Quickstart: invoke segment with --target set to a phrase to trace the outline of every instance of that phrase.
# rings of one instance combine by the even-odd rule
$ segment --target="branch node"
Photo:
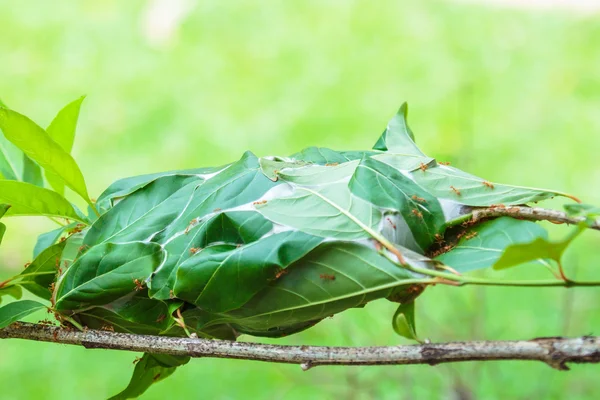
[[[313,364],[311,361],[306,361],[308,362],[303,363],[300,365],[302,370],[305,371],[307,371],[315,366]]]

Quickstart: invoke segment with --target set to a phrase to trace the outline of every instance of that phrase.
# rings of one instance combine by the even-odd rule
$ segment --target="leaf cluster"
[[[336,313],[382,298],[401,303],[393,319],[393,328],[401,335],[416,340],[414,299],[429,285],[436,283],[451,270],[458,278],[463,273],[488,267],[503,268],[540,259],[552,259],[558,262],[570,238],[560,244],[549,242],[545,228],[533,222],[504,217],[462,228],[476,207],[520,205],[566,195],[560,192],[490,182],[428,157],[418,148],[408,124],[406,103],[395,115],[371,151],[338,151],[313,146],[289,157],[257,157],[248,151],[237,161],[224,166],[167,172],[121,179],[105,189],[96,202],[90,199],[82,172],[70,154],[83,97],[64,107],[46,130],[12,109],[0,107],[0,217],[31,215],[52,217],[61,227],[39,236],[32,263],[20,274],[0,284],[0,294],[20,298],[22,288],[47,301],[61,322],[83,327],[141,334],[201,337],[234,340],[241,334],[279,337],[299,332]],[[187,360],[166,360],[146,354],[136,367],[132,384],[118,398],[137,395],[153,382],[149,378],[159,369],[166,376]],[[0,328],[45,306],[27,299],[0,308]],[[90,207],[86,215],[65,197],[65,187],[85,200]],[[598,211],[590,206],[571,209],[592,218]],[[0,241],[6,227],[0,223]]]

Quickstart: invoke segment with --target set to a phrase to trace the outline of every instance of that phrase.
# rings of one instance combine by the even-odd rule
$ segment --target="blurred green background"
[[[345,149],[369,149],[403,100],[409,101],[411,125],[424,152],[493,181],[552,188],[575,194],[586,202],[600,204],[600,14],[566,9],[518,9],[443,1],[273,1],[269,2],[166,0],[142,1],[0,1],[0,99],[45,126],[65,103],[87,93],[74,150],[94,197],[117,178],[164,170],[216,165],[235,160],[248,148],[258,155],[287,155],[311,145]],[[537,362],[466,363],[459,365],[388,367],[320,367],[303,373],[298,366],[198,358],[144,394],[143,399],[183,398],[246,399],[318,399],[509,398],[571,399],[598,398],[600,365],[573,366],[571,373],[559,372]],[[531,338],[539,336],[600,333],[600,291],[596,288],[561,289],[457,288],[439,286],[428,289],[417,303],[419,334],[434,341]],[[5,399],[102,399],[119,391],[128,383],[136,354],[12,340],[0,342],[0,398]],[[378,301],[360,310],[351,310],[320,323],[308,331],[276,342],[286,344],[377,345],[408,343],[391,331],[392,303]],[[36,236],[53,225],[37,219],[9,219],[7,235],[0,251],[0,280],[13,274],[29,261]],[[572,277],[598,277],[600,236],[586,233],[566,255],[566,264]],[[514,278],[548,277],[544,269],[522,266],[506,273]],[[550,226],[555,238],[567,233],[567,228]],[[546,205],[561,207],[559,200]]]

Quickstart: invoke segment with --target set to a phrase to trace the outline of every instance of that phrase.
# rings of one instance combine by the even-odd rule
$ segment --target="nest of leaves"
[[[54,191],[44,189],[40,171],[39,182],[21,183],[17,174],[0,184],[0,199],[7,215],[42,215],[65,218],[70,222],[39,237],[32,263],[18,276],[0,287],[0,294],[20,296],[20,287],[51,301],[51,308],[60,318],[79,326],[139,334],[184,335],[234,340],[240,334],[277,337],[305,330],[329,316],[383,297],[403,304],[398,314],[412,316],[412,301],[440,270],[458,274],[494,265],[508,246],[548,238],[545,230],[535,223],[504,217],[453,233],[453,241],[446,242],[445,231],[468,221],[475,207],[533,203],[565,193],[492,183],[426,156],[416,145],[406,121],[406,104],[395,115],[371,151],[337,151],[313,146],[289,157],[258,157],[247,151],[239,161],[220,167],[175,171],[128,178],[115,182],[95,202],[89,201],[83,178],[68,152],[73,143],[61,144],[61,131],[74,132],[81,99],[64,108],[46,131],[15,111],[1,109],[2,146],[20,154],[30,169],[43,168]],[[65,185],[82,195],[90,205],[87,216],[62,197]],[[34,197],[39,204],[23,206],[21,197]],[[39,142],[46,145],[46,155],[40,156]],[[3,175],[9,178],[11,172],[4,166]]]

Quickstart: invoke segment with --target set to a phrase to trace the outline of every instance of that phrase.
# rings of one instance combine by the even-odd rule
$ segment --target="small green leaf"
[[[295,168],[308,165],[308,163],[304,161],[291,159],[280,157],[263,157],[258,160],[263,174],[273,181],[277,181],[278,177],[278,173],[281,169],[286,168]]]
[[[0,108],[0,128],[3,130],[5,137],[18,147],[28,156],[35,161],[43,168],[47,171],[59,176],[65,183],[69,187],[83,198],[88,204],[92,204],[89,198],[84,178],[77,164],[71,155],[61,148],[61,146],[50,137],[47,132],[25,116],[11,110]]]
[[[82,222],[85,222],[84,218],[76,212],[72,204],[59,194],[51,190],[39,187],[29,183],[5,180],[0,180],[0,203],[10,204],[12,206],[6,215],[34,216],[49,216],[66,218]]]
[[[0,329],[4,328],[13,323],[37,311],[48,307],[38,302],[30,300],[23,300],[10,303],[0,308]]]
[[[539,238],[547,239],[547,232],[543,227],[533,222],[514,219],[510,217],[501,217],[478,225],[466,233],[452,250],[435,258],[461,273],[493,266],[511,245],[528,243]]]
[[[51,138],[61,146],[64,151],[70,154],[73,146],[75,135],[81,104],[85,98],[85,96],[83,96],[78,99],[66,105],[56,116],[46,130],[46,131]],[[64,181],[51,172],[46,172],[46,178],[57,193],[64,194]]]
[[[75,227],[76,223],[73,223],[68,225],[62,226],[54,230],[39,235],[34,248],[33,255],[35,259],[42,251],[43,251],[57,242],[60,238],[66,231]]]
[[[39,165],[27,156],[28,155],[23,154],[23,172],[22,181],[27,182],[40,187],[44,187],[44,183],[42,175],[42,171]]]
[[[415,306],[415,302],[411,300],[411,302],[400,304],[393,317],[392,321],[392,325],[394,330],[397,334],[406,338],[420,342],[420,340],[417,336],[416,332],[415,317],[414,313]]]
[[[129,384],[125,390],[113,397],[108,400],[121,400],[139,397],[153,384],[166,378],[175,372],[176,368],[189,362],[190,358],[165,355],[156,355],[145,353],[143,357],[137,362]]]
[[[101,307],[95,307],[81,312],[77,314],[82,324],[92,329],[101,329],[109,324],[116,332],[138,334],[157,335],[162,331],[169,329],[174,323],[168,304],[166,302],[155,300],[148,298],[147,290],[141,290],[136,292],[134,296],[126,296],[111,303],[106,304]]]
[[[397,211],[402,219],[397,223],[392,223],[390,219],[385,220],[384,224],[391,225],[399,240],[393,242],[420,252],[428,248],[435,241],[435,235],[442,232],[445,224],[444,214],[438,200],[398,170],[387,164],[373,159],[366,159],[361,161],[349,184],[350,190],[359,197],[379,207]]]
[[[493,268],[497,270],[504,269],[539,259],[551,259],[559,263],[565,250],[576,237],[585,230],[585,225],[581,224],[570,233],[565,239],[558,241],[551,241],[546,237],[538,237],[528,243],[515,244],[507,247],[500,258],[494,263]]]
[[[327,184],[350,178],[356,169],[360,161],[354,160],[343,163],[338,163],[331,165],[314,165],[292,168],[286,168],[279,171],[278,176],[284,181],[302,185],[309,185],[314,186]]]
[[[565,204],[564,207],[567,213],[571,216],[581,216],[585,218],[585,222],[590,228],[594,225],[599,223],[596,217],[600,216],[600,207],[587,204],[581,204]]]
[[[0,289],[0,304],[2,301],[2,297],[6,295],[10,296],[17,300],[21,299],[22,295],[22,290],[20,286],[10,284],[1,288]]]
[[[408,125],[407,121],[408,107],[407,103],[403,103],[397,113],[390,121],[384,132],[374,147],[375,150],[390,151],[388,152],[417,156],[425,156],[422,152],[416,145],[414,141],[414,135]]]
[[[38,255],[27,268],[24,269],[18,277],[22,278],[18,283],[25,289],[39,297],[49,300],[51,296],[49,287],[54,280],[59,266],[61,258],[66,242],[63,242],[55,244],[47,248]]]
[[[93,247],[74,262],[60,279],[56,289],[56,310],[75,310],[85,308],[94,305],[100,306],[116,300],[124,296],[135,292],[139,284],[143,284],[156,268],[164,261],[165,253],[161,246],[155,243],[132,242],[123,244],[104,243]]]

